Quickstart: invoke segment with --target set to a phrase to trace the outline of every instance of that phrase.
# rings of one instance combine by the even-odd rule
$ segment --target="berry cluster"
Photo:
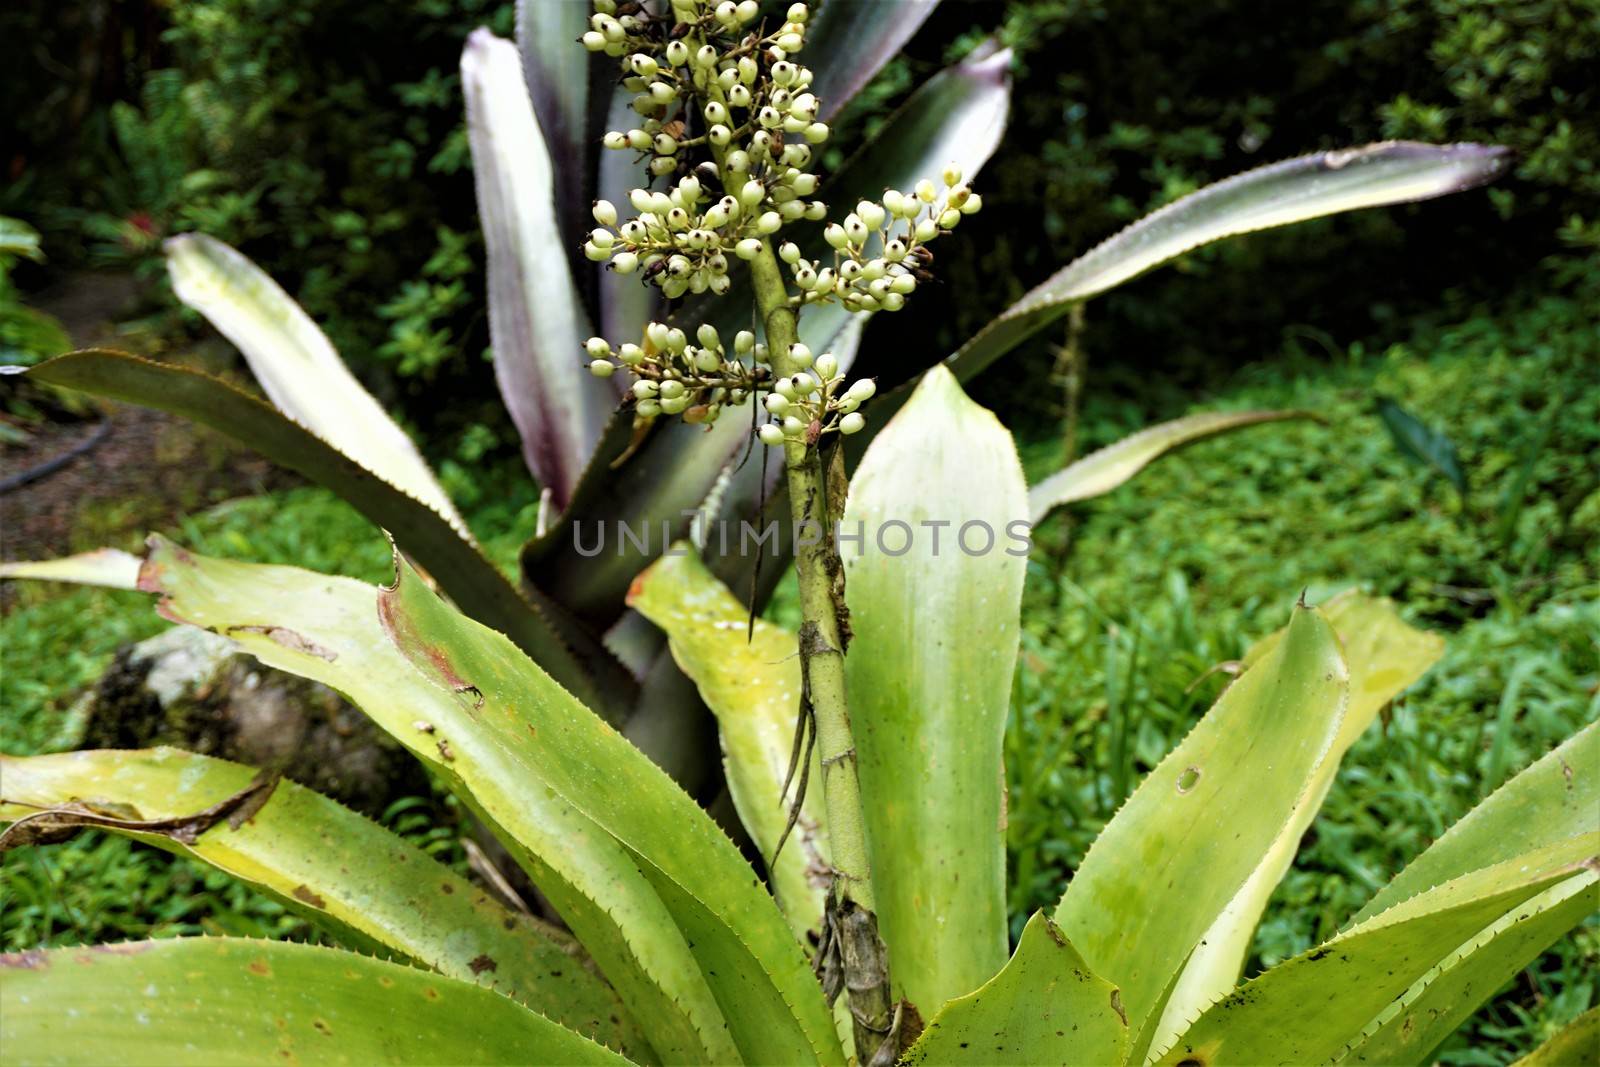
[[[789,223],[825,221],[827,208],[816,195],[815,148],[829,138],[809,70],[794,59],[805,43],[808,4],[792,3],[774,30],[755,0],[676,0],[650,7],[634,0],[594,0],[595,13],[581,43],[618,61],[639,125],[605,134],[606,148],[637,152],[653,178],[670,179],[662,189],[634,189],[628,199],[635,216],[621,219],[617,205],[602,199],[593,204],[594,228],[583,245],[586,258],[658,286],[667,298],[730,291],[732,263],[768,255]],[[651,323],[640,342],[613,346],[598,336],[585,343],[592,373],[607,378],[626,368],[638,416],[680,415],[690,422],[710,423],[729,407],[757,400],[770,420],[758,430],[764,444],[813,443],[825,432],[855,433],[865,425],[858,408],[876,391],[870,379],[847,385],[832,353],[813,357],[803,344],[793,344],[783,365],[792,375],[775,378],[768,352],[749,331],[741,331],[728,348],[711,325],[700,326],[694,338],[667,324]],[[944,172],[944,189],[925,179],[910,192],[886,190],[880,201],[864,201],[821,235],[833,252],[831,264],[804,256],[801,245],[786,239],[777,250],[793,282],[788,301],[796,309],[831,299],[856,312],[898,311],[932,265],[928,243],[982,206],[953,165]]]
[[[848,436],[865,427],[864,417],[856,410],[876,393],[875,383],[870,379],[859,379],[846,389],[837,359],[829,352],[813,358],[806,345],[795,343],[788,352],[792,364],[805,368],[790,377],[776,379],[762,403],[772,420],[758,429],[759,440],[770,446],[781,445],[790,440],[801,440],[808,445],[815,444],[822,434],[834,430]]]
[[[800,247],[791,241],[779,246],[779,258],[789,265],[798,294],[790,299],[795,306],[836,298],[848,311],[899,311],[920,280],[926,280],[933,256],[926,243],[956,227],[963,216],[981,209],[981,198],[961,182],[961,171],[952,165],[942,173],[946,190],[942,198],[932,181],[923,179],[910,194],[887,189],[879,202],[862,200],[842,223],[829,224],[823,236],[835,253],[832,267],[803,257]],[[869,242],[876,237],[876,254],[869,255]]]
[[[690,293],[726,293],[729,252],[749,260],[759,253],[760,241],[789,222],[826,217],[822,201],[806,199],[816,192],[819,179],[809,172],[814,146],[827,140],[829,128],[817,119],[820,103],[808,89],[813,73],[789,58],[803,46],[808,10],[804,3],[793,4],[776,32],[748,28],[760,15],[755,2],[677,0],[669,17],[656,18],[637,5],[598,0],[584,46],[621,58],[625,88],[635,93],[632,109],[642,117],[637,128],[605,134],[605,147],[643,153],[653,176],[683,175],[668,192],[635,191],[629,200],[639,215],[618,227],[614,204],[596,204],[597,227],[584,246],[586,256],[627,274],[639,269],[671,299]],[[707,191],[712,182],[722,187],[722,197]]]
[[[771,378],[765,346],[758,344],[751,331],[739,331],[729,352],[715,327],[708,323],[698,327],[695,344],[691,344],[683,330],[654,321],[647,326],[642,344],[624,343],[616,352],[604,338],[592,337],[585,343],[592,374],[609,379],[621,365],[637,376],[631,388],[638,416],[647,417],[682,414],[690,423],[713,423],[726,405],[739,406]]]

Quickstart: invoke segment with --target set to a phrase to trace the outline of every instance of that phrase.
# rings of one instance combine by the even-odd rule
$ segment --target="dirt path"
[[[161,412],[109,402],[94,402],[80,414],[53,408],[47,422],[25,426],[29,441],[0,449],[0,483],[23,481],[0,492],[0,559],[40,558],[111,544],[129,547],[151,529],[168,526],[181,515],[222,500],[292,483],[291,477],[218,435]],[[77,346],[129,347],[129,340],[118,335],[116,325],[142,298],[140,283],[129,274],[76,272],[39,297],[34,304],[62,321]]]

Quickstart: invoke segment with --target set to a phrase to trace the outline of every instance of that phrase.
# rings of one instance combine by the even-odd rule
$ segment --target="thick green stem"
[[[865,833],[857,765],[844,684],[842,565],[834,541],[827,491],[843,489],[827,483],[820,450],[809,434],[784,444],[803,622],[799,642],[805,693],[810,702],[829,830],[834,882],[828,901],[823,944],[819,948],[819,971],[838,966],[851,1013],[857,1062],[866,1067],[888,1067],[901,1055],[901,1012],[894,1009],[887,950],[879,934]],[[764,240],[750,267],[772,369],[781,377],[803,370],[789,358],[790,346],[798,340],[797,319],[772,244]]]
[[[843,642],[833,593],[841,565],[829,527],[821,452],[815,443],[791,439],[784,446],[792,520],[797,531],[796,564],[804,628],[800,652],[815,724],[837,895],[875,912],[855,758],[844,685]],[[790,307],[780,267],[769,243],[765,242],[751,266],[758,307],[764,324],[770,363],[777,376],[789,376],[803,369],[790,361],[789,347],[798,340],[796,311]]]

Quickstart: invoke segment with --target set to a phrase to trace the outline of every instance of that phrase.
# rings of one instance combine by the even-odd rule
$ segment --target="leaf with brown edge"
[[[354,949],[394,953],[439,973],[494,988],[569,1028],[639,1060],[651,1059],[650,1050],[617,997],[569,935],[531,917],[511,912],[483,891],[394,834],[328,798],[284,780],[244,820],[242,807],[228,824],[219,823],[187,840],[145,829],[250,786],[251,768],[170,748],[143,751],[78,751],[23,758],[0,757],[0,819],[26,818],[31,810],[69,804],[145,817],[143,824],[127,817],[94,825],[199,861],[271,895]]]
[[[180,844],[193,846],[201,835],[225,819],[235,831],[246,823],[270,798],[278,783],[278,775],[262,773],[242,788],[205,808],[189,813],[153,819],[141,818],[121,805],[111,808],[91,802],[72,800],[35,810],[14,819],[0,836],[0,854],[18,847],[57,843],[68,840],[87,827],[166,837]],[[4,802],[18,804],[9,782]]]

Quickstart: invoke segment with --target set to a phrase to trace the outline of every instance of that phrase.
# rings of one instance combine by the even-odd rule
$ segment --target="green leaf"
[[[1517,1061],[1513,1067],[1591,1067],[1600,1053],[1600,1006],[1588,1010],[1528,1055]]]
[[[143,587],[167,595],[162,609],[169,617],[226,633],[267,664],[337,687],[460,792],[511,848],[599,964],[663,1059],[793,1058],[810,1042],[803,1059],[838,1059],[827,1012],[800,948],[748,865],[708,817],[638,750],[580,705],[501,636],[450,609],[401,561],[396,586],[381,591],[362,583],[295,570],[205,559],[158,541],[143,574]],[[760,992],[738,989],[730,971],[713,972],[696,961],[728,950],[729,943],[755,958],[796,1013],[779,1019],[748,1010],[737,1022],[723,1015]],[[698,918],[674,912],[645,875],[668,878],[718,918],[714,945],[688,943],[685,934]]]
[[[649,1046],[633,1026],[615,993],[594,972],[571,937],[536,919],[513,912],[397,836],[327,798],[288,781],[278,781],[265,803],[237,827],[225,819],[189,843],[171,834],[133,831],[104,822],[98,826],[199,860],[252,885],[353,941],[352,948],[384,948],[444,975],[496,989],[566,1027],[638,1059],[649,1057]],[[247,789],[255,773],[248,767],[168,748],[145,751],[81,751],[22,758],[0,758],[4,795],[0,800],[0,818],[11,821],[75,801],[132,820],[179,819]]]
[[[1400,453],[1410,461],[1432,469],[1443,475],[1460,494],[1465,495],[1467,486],[1456,448],[1447,436],[1423,422],[1391,398],[1379,395],[1376,400],[1378,414]]]
[[[442,515],[299,426],[272,407],[222,381],[199,372],[107,350],[90,349],[61,356],[29,369],[29,378],[178,414],[229,436],[278,464],[329,488],[380,527],[392,531],[399,544],[416,558],[464,610],[506,633],[565,686],[600,709],[620,717],[632,703],[632,682],[598,643],[575,651],[540,612],[471,544],[461,538]]]
[[[1600,739],[1600,721],[1587,726],[1507,782],[1456,823],[1373,897],[1355,918],[1359,923],[1433,886],[1514,857],[1534,845],[1549,844],[1600,828]]]
[[[1348,711],[1350,682],[1333,628],[1317,611],[1297,608],[1283,639],[1255,666],[1234,682],[1183,742],[1156,767],[1099,835],[1071,881],[1055,917],[1093,969],[1121,988],[1131,1028],[1137,1033],[1178,969],[1249,881],[1309,795],[1314,774],[1335,744]]]
[[[1022,1067],[1046,1063],[1115,1065],[1123,1062],[1129,1035],[1117,988],[1095,975],[1055,924],[1042,912],[1036,912],[1025,928],[1016,951],[1004,968],[980,989],[944,1005],[902,1062],[908,1067],[925,1064],[1015,1065]]]
[[[1386,705],[1424,673],[1443,655],[1443,639],[1404,624],[1390,601],[1349,591],[1319,609],[1337,634],[1349,672],[1349,702],[1331,747],[1310,774],[1306,788],[1253,872],[1200,940],[1170,996],[1152,1046],[1162,1049],[1171,1043],[1192,1018],[1236,985],[1257,925],[1272,894],[1293,861],[1303,835],[1309,829],[1335,779],[1341,759]],[[1244,659],[1249,670],[1286,639],[1284,629],[1252,646]]]
[[[1027,558],[1012,528],[1026,516],[1026,487],[1010,433],[990,413],[967,398],[947,369],[929,370],[908,403],[870,446],[851,482],[841,534],[861,541],[841,541],[853,639],[844,661],[880,928],[904,994],[925,1013],[977,988],[1004,966],[1006,955],[1003,737],[1018,646],[1020,601]]]
[[[535,783],[592,819],[633,857],[654,884],[695,953],[741,1055],[748,1062],[810,1062],[840,1058],[831,1017],[806,958],[773,901],[738,850],[704,811],[646,756],[554,684],[507,639],[451,609],[401,559],[395,585],[379,591],[378,613],[392,642],[427,679],[454,693],[476,722],[487,724],[462,739],[474,756],[504,760],[506,781]]]
[[[139,557],[118,549],[104,548],[51,560],[0,562],[0,579],[25,579],[55,581],[131,590],[136,588],[139,568],[142,562]]]
[[[552,160],[523,84],[516,47],[481,28],[469,35],[460,61],[479,210],[488,254],[489,318],[496,376],[502,397],[521,437],[525,461],[558,510],[565,507],[617,401],[612,388],[588,372],[581,347],[592,331],[566,259],[567,241],[556,222]],[[561,16],[582,4],[539,4],[531,17],[523,4],[522,15],[536,20]],[[587,53],[567,36],[559,44],[586,64]],[[583,154],[576,151],[561,158],[564,171]]]
[[[623,1058],[490,990],[431,973],[338,950],[293,943],[224,938],[181,938],[102,946],[32,951],[1,956],[0,1024],[7,1061],[46,1064],[155,1063],[204,1067],[259,1064],[268,1059],[310,1064],[525,1064],[530,1062],[603,1065],[628,1063]]]
[[[181,301],[202,314],[241,351],[258,382],[278,409],[352,460],[444,517],[464,537],[471,538],[466,525],[411,440],[351,374],[326,337],[292,298],[255,264],[228,245],[203,234],[185,234],[168,239],[163,245],[174,291]]]
[[[1370,1027],[1351,1045],[1345,1062],[1420,1065],[1431,1062],[1430,1053],[1499,989],[1504,987],[1556,940],[1591,916],[1600,897],[1594,890],[1594,882],[1570,877],[1502,916],[1439,963],[1400,999],[1375,1028]]]
[[[1349,149],[1321,152],[1250,170],[1192,193],[1143,218],[1064,267],[1009,308],[951,357],[954,371],[965,382],[1022,341],[1066,313],[1071,304],[1095,296],[1198,247],[1223,238],[1363,208],[1428,199],[1473,188],[1498,178],[1510,168],[1510,153],[1503,148],[1471,144],[1439,146],[1408,142],[1386,142]]]
[[[1318,419],[1314,413],[1293,409],[1200,413],[1152,426],[1089,454],[1029,488],[1029,506],[1032,521],[1039,522],[1055,507],[1101,495],[1120,487],[1151,462],[1168,452],[1200,439],[1266,422],[1305,418]]]
[[[224,633],[267,665],[319,681],[339,690],[457,792],[511,851],[598,964],[663,1061],[730,1059],[738,1052],[722,1032],[722,1015],[683,937],[630,854],[582,812],[543,784],[524,758],[536,734],[517,717],[481,716],[472,701],[424,676],[390,640],[377,614],[379,589],[361,582],[289,568],[205,558],[156,538],[142,575],[142,588],[164,595],[160,611],[171,619]],[[543,678],[530,692],[566,703],[565,693]]]
[[[667,633],[672,655],[717,718],[729,792],[742,821],[764,858],[771,859],[786,825],[788,805],[780,795],[790,762],[801,688],[797,638],[782,628],[757,617],[747,639],[748,608],[710,573],[692,550],[680,543],[639,576],[629,593],[628,604]],[[803,937],[819,928],[826,892],[830,853],[820,789],[809,789],[793,832],[770,875],[775,894],[797,936]],[[821,782],[814,753],[810,782]]]
[[[828,0],[815,9],[813,17],[806,28],[803,62],[810,62],[809,57],[820,57],[810,89],[822,103],[821,120],[829,121],[899,52],[937,7],[939,0]]]
[[[1494,942],[1495,931],[1513,930],[1534,918],[1545,904],[1544,891],[1558,887],[1577,896],[1589,910],[1600,901],[1600,878],[1594,853],[1600,833],[1528,852],[1509,861],[1440,885],[1336,936],[1318,947],[1270,970],[1208,1008],[1161,1059],[1160,1063],[1312,1063],[1332,1060],[1393,1011],[1404,1011],[1404,997],[1442,962],[1462,953],[1478,952]],[[1478,988],[1475,995],[1484,1000],[1495,991],[1496,983]]]

